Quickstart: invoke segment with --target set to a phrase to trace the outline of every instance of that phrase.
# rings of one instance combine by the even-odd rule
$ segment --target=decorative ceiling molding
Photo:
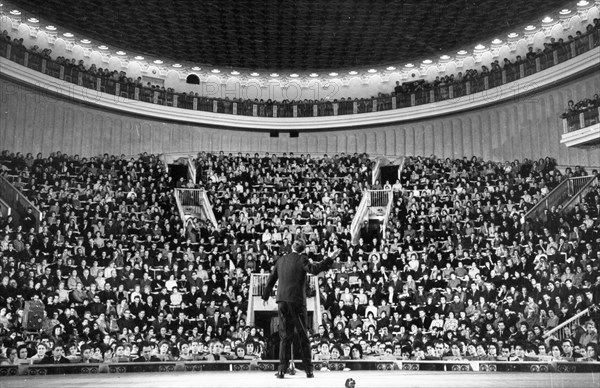
[[[591,1],[581,0],[575,5],[573,10],[563,9],[547,16],[538,23],[528,25],[520,32],[511,32],[503,39],[497,38],[489,42],[483,42],[471,49],[461,49],[453,55],[448,54],[443,55],[436,61],[429,59],[424,60],[417,66],[410,64],[387,65],[374,68],[339,69],[334,72],[328,71],[300,71],[283,73],[273,77],[271,71],[260,69],[217,69],[213,67],[201,67],[195,64],[175,62],[157,58],[148,58],[141,54],[124,51],[84,37],[79,37],[59,26],[47,24],[34,16],[23,18],[24,12],[8,3],[0,4],[0,26],[5,29],[9,25],[13,32],[25,27],[34,41],[43,41],[45,36],[51,49],[59,39],[65,42],[66,51],[72,53],[78,49],[82,50],[85,57],[89,58],[95,54],[100,55],[103,63],[107,64],[114,58],[118,59],[122,70],[126,70],[131,63],[137,63],[142,73],[149,76],[165,78],[173,70],[178,76],[180,81],[184,81],[189,74],[196,74],[202,82],[206,82],[210,76],[215,76],[220,84],[225,85],[233,78],[241,80],[242,86],[250,80],[256,81],[262,88],[272,82],[278,82],[281,87],[286,88],[292,83],[297,84],[299,79],[302,89],[316,82],[319,87],[325,87],[330,80],[340,79],[343,86],[349,85],[352,79],[358,79],[361,84],[365,85],[376,79],[387,82],[394,76],[403,81],[426,78],[431,67],[436,67],[438,76],[444,75],[448,65],[453,62],[458,70],[462,69],[468,60],[473,60],[478,68],[484,56],[489,53],[494,60],[499,58],[500,51],[506,46],[513,55],[521,42],[532,47],[538,33],[544,33],[544,43],[550,42],[552,29],[559,24],[565,32],[569,30],[575,18],[591,23],[587,16],[592,9],[597,16],[600,9],[600,0]],[[181,89],[177,91],[185,91],[185,83]]]

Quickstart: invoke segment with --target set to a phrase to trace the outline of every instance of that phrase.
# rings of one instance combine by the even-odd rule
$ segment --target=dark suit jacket
[[[307,273],[315,275],[330,267],[333,262],[333,258],[328,258],[319,263],[313,263],[311,264],[307,256],[293,252],[278,259],[275,263],[264,290],[262,300],[268,300],[272,290],[277,280],[279,281],[276,299],[277,302],[292,302],[300,304],[306,304],[306,298],[305,283]]]
[[[52,356],[45,356],[40,362],[40,364],[57,364],[55,363],[62,364],[69,364],[71,363],[70,360],[63,356],[62,356],[58,362],[55,362],[55,358]]]
[[[145,357],[141,356],[133,360],[133,362],[158,362],[163,361],[161,360],[155,356],[151,356],[150,360],[147,360]]]

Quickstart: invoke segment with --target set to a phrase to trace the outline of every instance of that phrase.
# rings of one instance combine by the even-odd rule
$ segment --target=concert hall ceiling
[[[525,25],[538,22],[549,12],[575,4],[561,0],[358,0],[149,0],[11,0],[13,4],[36,16],[81,35],[128,52],[206,66],[279,70],[342,69],[411,61],[429,57],[433,60],[462,48],[470,49],[479,43],[498,38],[504,40],[513,29],[520,33]]]

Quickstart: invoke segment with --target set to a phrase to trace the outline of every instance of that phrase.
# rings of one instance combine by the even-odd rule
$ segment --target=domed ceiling
[[[553,11],[572,3],[564,0],[530,0],[526,1],[476,0],[275,0],[268,1],[192,0],[11,0],[13,4],[30,13],[71,31],[128,52],[201,65],[253,69],[338,69],[395,63],[428,57],[432,59],[495,37],[503,38],[507,33],[544,17],[544,12]]]

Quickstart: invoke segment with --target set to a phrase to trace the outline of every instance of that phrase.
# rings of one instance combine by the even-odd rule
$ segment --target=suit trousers
[[[307,311],[305,305],[291,302],[278,302],[279,328],[280,340],[279,358],[280,360],[279,371],[284,372],[288,369],[291,356],[291,347],[294,337],[294,329],[296,330],[299,341],[303,364],[306,372],[313,371],[310,343],[307,330]]]

